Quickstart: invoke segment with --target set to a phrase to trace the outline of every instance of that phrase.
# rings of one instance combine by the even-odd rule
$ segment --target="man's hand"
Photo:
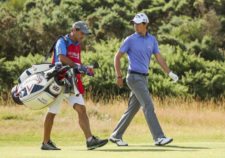
[[[118,76],[116,80],[116,83],[119,88],[122,88],[123,86],[123,80],[122,76]]]
[[[169,72],[169,76],[172,80],[173,79],[174,82],[177,82],[179,78],[178,77],[178,76],[171,71]]]
[[[81,74],[85,74],[89,76],[94,76],[94,71],[92,67],[90,67],[78,64],[75,64],[74,69],[76,73]]]

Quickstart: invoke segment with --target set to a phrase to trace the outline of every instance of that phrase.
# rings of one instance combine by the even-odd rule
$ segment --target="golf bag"
[[[76,81],[75,74],[78,73],[85,73],[87,72],[87,68],[83,66],[77,65],[76,67],[72,68],[68,66],[57,65],[47,64],[42,64],[38,65],[34,65],[30,68],[25,70],[21,75],[19,78],[19,84],[13,87],[11,91],[11,94],[14,101],[18,104],[24,105],[32,109],[41,109],[46,107],[53,103],[57,98],[60,94],[64,93],[64,90],[66,86],[72,88],[75,95],[79,95],[79,92],[76,86]],[[93,73],[88,75],[92,75],[93,77]]]

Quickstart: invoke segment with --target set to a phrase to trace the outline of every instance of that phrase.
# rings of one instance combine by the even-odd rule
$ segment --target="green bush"
[[[137,12],[145,12],[150,19],[149,28],[150,32],[158,37],[161,52],[167,61],[171,69],[177,73],[181,79],[178,83],[174,84],[171,81],[161,70],[153,59],[151,65],[149,81],[149,88],[152,94],[162,98],[166,96],[174,96],[193,97],[203,99],[220,98],[225,96],[224,88],[225,34],[225,0],[216,1],[206,0],[110,0],[108,1],[102,0],[23,0],[19,1],[13,0],[8,1],[0,1],[0,83],[1,81],[0,90],[3,91],[9,90],[23,70],[35,63],[41,62],[43,57],[49,49],[58,36],[69,33],[72,22],[80,20],[86,20],[91,28],[92,33],[82,46],[84,50],[83,58],[85,63],[89,64],[95,60],[99,62],[100,66],[94,78],[84,77],[86,88],[91,90],[96,93],[91,93],[92,98],[98,98],[102,97],[108,99],[116,95],[123,95],[127,96],[129,91],[127,87],[120,89],[115,85],[115,77],[113,65],[113,61],[114,55],[119,48],[122,39],[133,33],[133,25],[129,22]],[[122,60],[122,71],[125,76],[127,69],[127,61],[124,57]]]
[[[173,83],[170,79],[161,69],[154,59],[151,63],[149,79],[149,89],[152,94],[163,98],[167,96],[192,97],[202,99],[221,98],[225,96],[225,67],[223,62],[210,61],[206,61],[202,58],[191,55],[186,53],[181,49],[179,47],[175,49],[170,46],[163,45],[159,48],[161,48],[162,54],[165,58],[170,68],[176,73],[177,73],[180,79],[177,83]],[[85,63],[90,63],[94,61],[99,61],[100,68],[96,70],[95,78],[85,78],[86,82],[85,83],[87,89],[90,89],[94,92],[90,94],[94,98],[98,98],[102,97],[106,99],[113,96],[118,95],[128,95],[129,90],[128,87],[124,87],[124,89],[120,89],[115,86],[115,77],[113,63],[113,59],[116,52],[120,45],[120,41],[116,40],[110,40],[112,41],[97,43],[95,46],[96,53],[90,53],[83,54]],[[126,58],[122,58],[121,66],[124,77],[127,70],[127,62]]]
[[[13,60],[15,61],[6,61],[3,57],[0,61],[0,76],[2,83],[0,87],[0,91],[5,91],[10,89],[17,83],[19,82],[17,80],[18,78],[24,70],[30,67],[34,64],[42,63],[44,59],[43,56],[42,56],[38,54],[34,56],[30,54],[31,55],[29,55],[25,57],[23,56],[17,57]]]

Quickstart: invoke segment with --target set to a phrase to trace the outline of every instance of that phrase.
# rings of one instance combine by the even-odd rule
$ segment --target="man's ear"
[[[75,33],[76,31],[76,29],[74,28],[72,28],[72,32]]]

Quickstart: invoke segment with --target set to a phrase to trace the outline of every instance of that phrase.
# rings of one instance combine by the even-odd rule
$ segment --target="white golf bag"
[[[22,104],[32,109],[40,109],[44,108],[48,106],[54,102],[58,96],[64,92],[65,86],[69,86],[73,88],[75,95],[79,95],[79,91],[77,90],[74,72],[74,69],[67,66],[47,64],[42,64],[38,65],[34,65],[30,68],[25,70],[21,75],[19,78],[19,84],[13,87],[11,92],[13,100],[18,104]]]

